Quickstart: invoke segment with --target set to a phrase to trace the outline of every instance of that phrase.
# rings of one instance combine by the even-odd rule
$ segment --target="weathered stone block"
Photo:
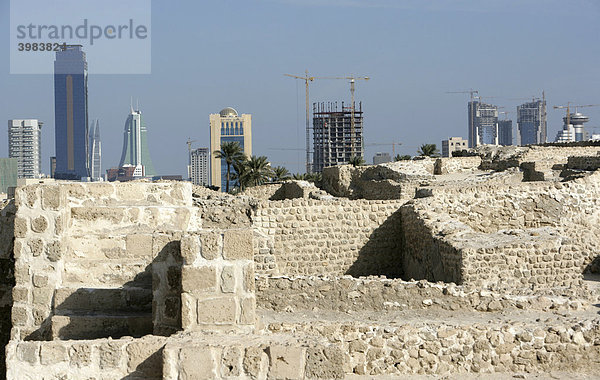
[[[14,222],[14,234],[15,238],[23,238],[27,235],[28,231],[28,222],[26,218],[22,217],[15,217]]]
[[[229,230],[224,233],[223,248],[223,257],[228,260],[252,260],[253,256],[253,233],[251,229],[245,230]]]
[[[26,308],[24,307],[18,306],[14,306],[12,309],[11,318],[12,324],[15,326],[24,326],[27,324],[28,318],[28,313]]]
[[[272,345],[266,350],[270,360],[269,374],[269,378],[294,380],[295,379],[303,379],[305,374],[305,364],[306,348],[293,346]]]
[[[31,223],[31,228],[33,232],[39,233],[43,233],[48,227],[48,220],[42,215],[40,215],[32,220]]]
[[[42,187],[42,206],[44,210],[58,210],[65,203],[62,197],[67,195],[65,194],[61,194],[60,187],[58,186],[50,186],[46,185]]]
[[[255,283],[254,264],[249,264],[243,267],[243,285],[244,291],[249,292],[254,292],[255,290]]]
[[[256,301],[254,295],[242,298],[240,302],[241,306],[240,319],[240,324],[251,325],[255,323],[256,315]]]
[[[101,369],[105,369],[118,368],[120,365],[120,361],[123,356],[123,347],[122,343],[113,342],[111,343],[102,343],[98,348],[100,362],[99,360],[99,364]]]
[[[243,365],[245,372],[253,378],[265,378],[267,370],[268,358],[265,348],[261,347],[248,347],[245,352],[243,360]]]
[[[218,362],[215,357],[216,355],[210,347],[195,347],[183,347],[179,354],[179,379],[182,380],[211,380],[219,377],[218,368]]]
[[[201,253],[202,257],[208,260],[212,260],[220,257],[221,253],[221,234],[216,232],[210,232],[208,233],[202,233],[200,236]]]
[[[154,337],[150,336],[146,336],[129,344],[126,349],[128,356],[128,368],[130,373],[145,379],[152,379],[150,378],[162,379],[162,352],[165,342],[163,338]]]
[[[33,256],[36,257],[40,256],[43,252],[45,248],[45,246],[43,240],[39,238],[34,238],[29,240],[28,240],[27,244]],[[15,245],[15,257],[17,248],[16,243]]]
[[[28,302],[29,288],[27,287],[14,287],[12,290],[12,294],[13,302]]]
[[[83,367],[90,365],[92,360],[92,346],[88,344],[83,343],[81,344],[74,344],[69,348],[70,366]]]
[[[181,310],[181,321],[182,329],[184,330],[188,329],[197,324],[197,298],[187,293],[181,293],[181,301],[182,305]]]
[[[344,372],[343,368],[345,360],[345,356],[339,348],[331,346],[326,348],[311,348],[307,349],[306,358],[306,376],[310,378],[326,379],[339,379],[344,378]]]
[[[216,268],[212,266],[194,267],[188,266],[182,266],[182,290],[185,292],[194,293],[210,291],[215,291],[217,283],[216,274]]]
[[[231,297],[222,297],[207,299],[198,299],[198,318],[197,320],[199,324],[234,324],[236,321],[236,304],[235,299],[232,295]]]
[[[224,350],[221,365],[221,374],[224,378],[228,378],[234,376],[240,376],[242,373],[242,351],[239,347],[234,346],[230,347],[226,347]]]
[[[34,274],[33,279],[33,283],[35,287],[39,288],[46,287],[48,284],[48,277],[47,275],[39,274]]]
[[[129,257],[152,257],[152,251],[153,239],[152,235],[148,234],[129,234],[126,238],[126,255]]]
[[[221,275],[221,291],[224,293],[234,293],[236,285],[235,276],[235,270],[233,266],[227,266],[223,268]]]
[[[43,342],[41,345],[41,365],[50,365],[54,364],[68,361],[68,354],[66,344],[61,342]]]
[[[64,250],[63,244],[59,241],[52,241],[54,242],[48,244],[46,248],[46,255],[49,261],[54,262],[55,262],[61,259],[63,254],[63,248]]]
[[[199,237],[195,235],[187,235],[181,238],[181,255],[183,259],[183,264],[191,265],[196,259],[200,253],[200,244]]]
[[[40,342],[19,342],[17,349],[17,356],[19,360],[27,362],[31,364],[37,364],[39,360],[40,352]]]

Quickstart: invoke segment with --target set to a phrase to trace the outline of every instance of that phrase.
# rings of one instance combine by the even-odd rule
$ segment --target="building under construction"
[[[546,103],[545,96],[543,100],[536,100],[517,106],[517,121],[518,127],[519,145],[525,145],[545,143],[547,140],[547,122]]]
[[[483,103],[477,100],[473,100],[468,103],[469,138],[468,143],[470,148],[484,144],[497,145],[499,144],[498,123],[498,107],[494,105]]]
[[[314,172],[321,172],[324,167],[348,164],[350,160],[353,156],[363,157],[364,153],[363,136],[363,118],[362,103],[359,103],[358,109],[347,106],[342,102],[339,108],[337,102],[331,102],[325,103],[313,103],[313,150],[314,148],[313,169]]]

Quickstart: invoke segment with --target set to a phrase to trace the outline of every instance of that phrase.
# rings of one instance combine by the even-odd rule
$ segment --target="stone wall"
[[[434,174],[439,175],[447,174],[458,173],[472,172],[478,170],[482,162],[481,157],[477,156],[470,157],[450,157],[438,158],[435,163],[434,170]]]
[[[12,341],[7,348],[7,358],[10,364],[7,374],[7,379],[12,380],[59,379],[142,379],[157,380],[162,379],[163,357],[162,351],[167,338],[148,336],[140,339],[127,338],[68,341]]]
[[[253,218],[254,234],[254,255],[257,273],[290,275],[295,274],[324,274],[333,275],[350,274],[355,275],[384,274],[395,278],[402,274],[399,236],[400,222],[397,211],[402,201],[377,201],[337,199],[326,201],[299,199],[281,201],[261,202],[257,207]]]
[[[162,241],[153,236],[163,231],[195,230],[199,228],[198,208],[191,208],[191,188],[189,184],[175,184],[127,183],[121,184],[103,183],[85,184],[57,182],[52,184],[32,185],[17,189],[15,202],[17,207],[15,222],[15,271],[16,285],[14,289],[12,314],[13,336],[22,339],[74,338],[82,325],[92,329],[93,325],[84,317],[76,314],[99,313],[85,298],[100,292],[96,289],[114,289],[103,291],[114,304],[105,304],[107,309],[120,308],[120,299],[138,300],[149,307],[146,312],[150,315],[151,281],[150,265],[155,257],[164,247],[154,247]],[[125,323],[123,335],[135,335],[127,331],[139,318],[133,316]],[[134,310],[138,310],[136,305],[128,305]]]
[[[389,375],[399,376],[413,374],[447,375],[464,373],[525,372],[548,372],[557,370],[584,373],[595,376],[600,369],[600,364],[597,359],[600,354],[600,322],[596,320],[578,323],[543,326],[516,322],[496,325],[485,324],[425,323],[394,325],[382,325],[359,322],[342,322],[336,323],[316,321],[294,324],[276,322],[269,324],[268,329],[275,332],[307,337],[324,337],[343,353],[344,372],[350,374],[378,376]]]
[[[568,157],[567,168],[569,169],[588,170],[597,170],[600,166],[600,156],[578,156]]]
[[[10,339],[11,321],[12,295],[12,289],[15,283],[14,272],[14,258],[13,254],[14,232],[14,218],[15,210],[14,201],[0,201],[0,378],[4,378],[2,374],[6,373],[5,362],[5,355],[4,348]]]
[[[595,299],[592,293],[582,288],[577,291],[576,298],[564,296],[560,293],[549,295],[537,295],[532,292],[528,295],[517,295],[504,292],[495,292],[474,287],[462,286],[451,283],[433,283],[425,281],[405,281],[398,279],[384,279],[376,277],[356,278],[349,276],[337,277],[315,276],[280,276],[276,277],[258,276],[256,284],[257,307],[262,310],[272,310],[277,312],[296,313],[307,311],[367,312],[371,311],[378,312],[416,310],[437,310],[494,312],[516,310],[565,311],[586,309]]]

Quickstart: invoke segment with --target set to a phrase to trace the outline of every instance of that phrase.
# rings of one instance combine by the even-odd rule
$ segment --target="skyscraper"
[[[565,142],[582,141],[587,139],[587,134],[584,129],[584,123],[589,122],[589,117],[582,114],[576,111],[575,113],[568,113],[563,119],[564,124],[563,129],[558,132],[556,137],[555,142]]]
[[[518,133],[519,145],[525,145],[545,143],[547,139],[547,127],[546,104],[545,98],[543,99],[522,104],[522,105],[517,106],[517,115]]]
[[[317,103],[313,104],[313,144],[314,150],[313,171],[317,173],[321,172],[324,167],[348,164],[353,156],[363,157],[364,153],[363,138],[363,116],[362,105],[360,102],[358,109],[354,111],[354,133],[352,133],[351,123],[352,121],[352,107],[345,107],[343,101],[339,110],[337,103]]]
[[[486,104],[476,100],[468,102],[468,109],[469,131],[468,141],[470,149],[479,145],[486,144],[498,145],[498,107],[494,105]]]
[[[156,175],[150,156],[147,140],[147,128],[142,118],[140,110],[135,110],[131,106],[131,110],[126,121],[124,131],[124,140],[122,154],[119,167],[134,167],[133,178],[152,177]]]
[[[9,158],[17,158],[18,178],[39,178],[41,174],[41,127],[43,123],[35,119],[23,119],[19,120],[16,119],[8,121],[8,138]]]
[[[498,144],[504,146],[513,145],[512,140],[512,120],[498,120]]]
[[[210,114],[209,118],[210,124],[210,151],[211,155],[210,164],[210,171],[211,185],[220,187],[222,192],[226,190],[226,176],[227,166],[224,159],[217,159],[215,156],[215,151],[220,151],[222,143],[229,142],[236,142],[240,145],[247,157],[252,156],[252,137],[251,114],[246,114],[238,115],[237,111],[230,107],[226,107],[217,114]],[[230,190],[235,183],[230,178]]]
[[[191,158],[190,175],[192,183],[198,185],[209,186],[209,148],[197,148],[191,152]]]
[[[99,122],[100,121],[96,120],[95,124],[92,128],[90,135],[90,142],[89,147],[90,155],[89,159],[90,169],[90,176],[93,181],[101,180],[102,176],[101,159],[101,146],[100,133]]]
[[[70,179],[77,180],[89,176],[88,155],[88,122],[87,61],[81,45],[68,45],[66,50],[57,52],[54,67],[55,113],[55,143],[56,165],[55,179]]]

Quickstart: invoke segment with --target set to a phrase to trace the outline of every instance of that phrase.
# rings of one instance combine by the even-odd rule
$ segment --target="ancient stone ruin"
[[[348,166],[324,169],[322,189],[301,180],[252,188],[237,197],[179,183],[51,183],[18,187],[14,201],[2,203],[0,217],[1,318],[0,335],[7,352],[3,359],[7,379],[269,379],[404,378],[411,375],[507,374],[543,373],[559,378],[600,373],[599,243],[600,229],[600,145],[482,149],[473,157],[426,159],[355,168]]]

